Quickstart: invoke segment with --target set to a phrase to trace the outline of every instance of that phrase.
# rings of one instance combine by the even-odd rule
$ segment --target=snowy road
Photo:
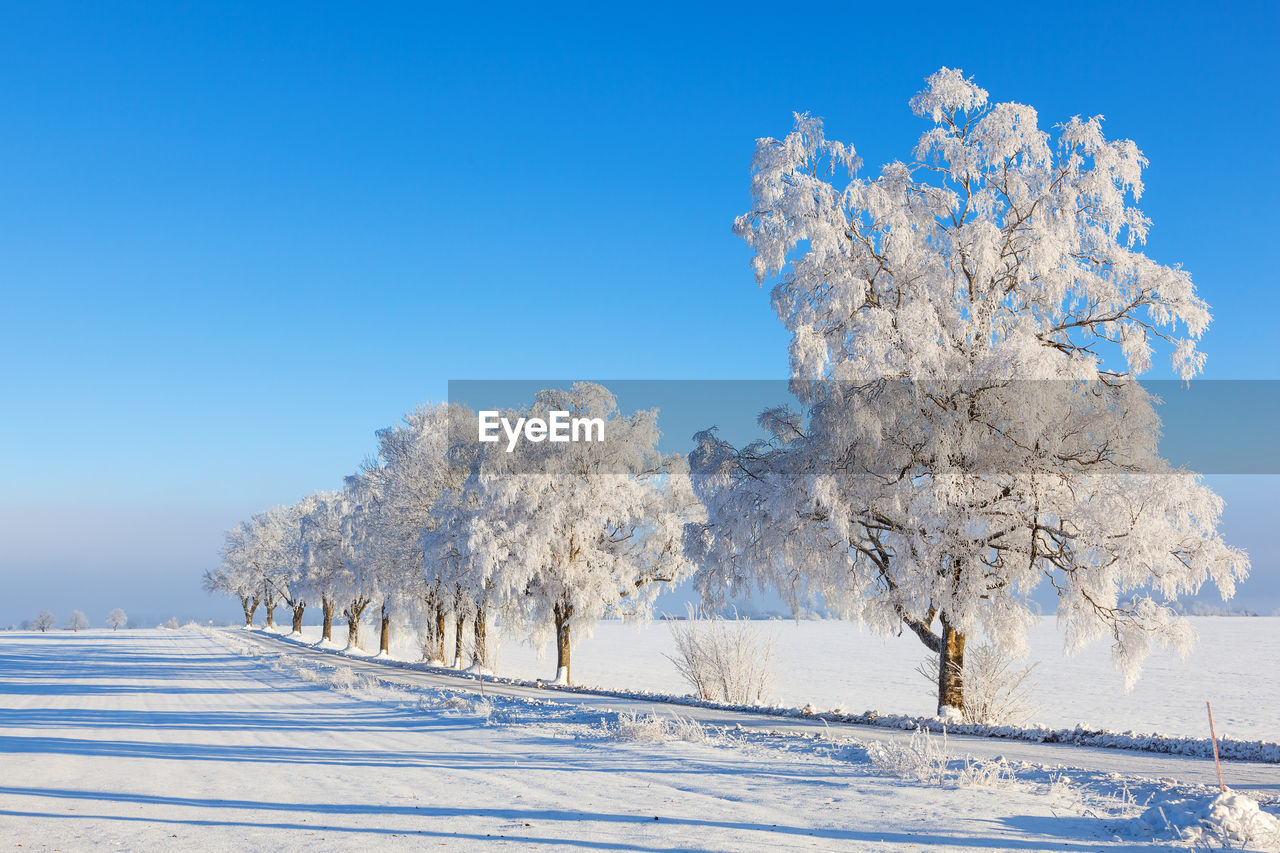
[[[785,745],[738,744],[628,741],[573,725],[531,719],[492,725],[468,702],[450,704],[446,691],[424,691],[422,703],[373,701],[272,668],[319,654],[244,634],[216,636],[193,631],[0,633],[0,840],[7,850],[223,850],[506,849],[646,851],[691,850],[1049,850],[1168,849],[1135,832],[1123,809],[1108,813],[1064,785],[939,786],[908,782],[878,773],[865,760]],[[378,668],[381,678],[466,689],[457,679]],[[233,652],[249,641],[288,654],[253,657]],[[1111,758],[1179,769],[1177,760],[1107,754]],[[632,705],[604,697],[561,696],[598,707]],[[780,724],[742,714],[743,726]],[[858,736],[881,737],[888,733],[859,729]],[[351,660],[352,671],[376,666]]]
[[[982,758],[1004,757],[1008,760],[1146,777],[1174,779],[1183,784],[1217,785],[1217,774],[1213,762],[1199,758],[1120,750],[1079,747],[1061,744],[1041,744],[952,735],[951,740],[954,751]],[[686,706],[675,706],[658,702],[495,683],[487,683],[484,689],[491,694],[565,702],[600,710],[639,713],[676,714],[706,724],[741,727],[749,730],[790,732],[812,734],[821,731],[835,738],[846,735],[864,742],[905,737],[902,732],[876,727],[844,724]],[[1262,800],[1280,800],[1280,765],[1267,763],[1225,762],[1223,774],[1229,786]],[[440,673],[405,670],[379,663],[344,656],[342,660],[356,670],[375,673],[381,678],[402,683],[478,691],[478,683],[473,679]],[[333,653],[302,646],[258,632],[239,632],[235,635],[277,652],[284,648],[312,660],[333,661]]]

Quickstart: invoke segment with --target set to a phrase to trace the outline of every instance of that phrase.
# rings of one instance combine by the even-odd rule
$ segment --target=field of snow
[[[1203,790],[1171,790],[1135,779],[936,759],[941,742],[829,740],[747,734],[578,708],[569,697],[549,701],[491,696],[425,685],[414,688],[355,672],[340,658],[320,663],[295,648],[270,653],[239,632],[159,631],[0,634],[0,841],[22,850],[248,850],[478,849],[611,850],[1065,850],[1150,849],[1244,824],[1269,833],[1280,825],[1249,798],[1217,798]]]
[[[1192,617],[1200,641],[1186,661],[1156,652],[1148,661],[1135,688],[1126,694],[1120,674],[1112,668],[1106,643],[1097,643],[1068,658],[1062,651],[1062,638],[1050,616],[1031,632],[1033,700],[1040,708],[1033,721],[1055,728],[1084,727],[1201,738],[1209,736],[1205,702],[1212,701],[1217,735],[1246,740],[1280,742],[1280,681],[1271,662],[1280,660],[1280,618]],[[883,638],[844,621],[775,621],[755,623],[772,639],[777,662],[776,701],[787,707],[815,706],[818,710],[868,711],[925,716],[935,712],[933,687],[914,669],[927,653],[914,634]],[[675,653],[669,626],[661,622],[637,625],[606,621],[575,644],[572,661],[574,683],[611,689],[683,694],[690,691],[666,656]],[[554,656],[540,660],[536,649],[510,638],[498,641],[496,673],[527,680],[554,677]],[[415,661],[421,656],[414,644],[403,640],[394,646],[395,656]],[[344,642],[346,625],[334,624],[334,641]],[[320,637],[319,626],[307,626],[303,635],[314,641]]]

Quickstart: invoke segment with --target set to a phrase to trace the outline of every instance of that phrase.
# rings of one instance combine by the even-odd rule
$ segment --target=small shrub
[[[358,682],[357,677],[353,670],[348,666],[337,666],[329,676],[328,683],[339,690],[346,691],[352,690],[356,687]]]
[[[1015,774],[1003,758],[985,760],[966,755],[963,766],[957,769],[956,782],[963,787],[976,787],[999,788],[1006,787],[1015,780]]]
[[[977,787],[1000,788],[1007,787],[1014,779],[1013,771],[1003,759],[985,760],[968,755],[952,769],[945,729],[941,735],[933,735],[926,729],[919,729],[908,738],[897,737],[886,741],[875,741],[867,745],[867,755],[872,764],[881,772],[892,776],[933,785],[951,784],[962,787]]]
[[[867,745],[867,755],[872,764],[883,773],[899,778],[940,785],[946,781],[949,762],[945,732],[939,737],[932,736],[927,729],[919,729],[906,739],[898,737],[885,741],[873,741]]]
[[[688,620],[669,623],[677,654],[665,656],[674,664],[681,675],[693,688],[700,699],[735,704],[756,704],[764,702],[774,683],[774,657],[771,637],[763,636],[751,621],[740,619],[712,619],[691,608]]]
[[[606,725],[606,732],[616,740],[653,743],[678,741],[699,743],[706,741],[708,737],[706,730],[698,723],[690,719],[673,716],[669,718],[662,718],[652,714],[643,716],[639,716],[633,713],[624,713],[619,715],[616,725],[611,728]]]

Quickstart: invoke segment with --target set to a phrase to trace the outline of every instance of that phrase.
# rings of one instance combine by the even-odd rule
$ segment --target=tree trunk
[[[334,602],[328,597],[322,596],[322,640],[331,642],[332,628],[334,609]]]
[[[963,713],[964,701],[963,667],[966,638],[964,634],[955,629],[944,616],[941,621],[942,627],[939,660],[938,687],[938,715],[944,717],[948,716],[948,709],[955,709],[955,712]]]
[[[253,619],[259,602],[257,598],[241,596],[242,609],[244,613],[245,621],[245,628],[253,628]]]
[[[390,627],[389,615],[385,603],[381,611],[380,636],[380,649],[379,651],[381,655],[389,655]]]
[[[553,609],[556,632],[557,654],[557,669],[556,682],[567,685],[571,683],[570,668],[570,621],[573,610],[571,605],[557,603]]]
[[[434,645],[432,652],[432,663],[443,666],[445,662],[445,643],[447,614],[443,603],[437,603],[435,613],[435,626],[433,639]]]
[[[486,641],[486,615],[483,607],[479,607],[474,617],[473,628],[473,662],[479,670],[488,668]]]
[[[301,633],[302,627],[303,615],[306,605],[304,601],[291,606],[292,614],[292,629],[293,633],[297,634]]]
[[[264,604],[266,612],[266,628],[271,629],[275,628],[274,614],[277,604],[273,601]]]
[[[466,622],[466,614],[460,610],[455,615],[455,621],[454,668],[459,669],[463,667],[462,661],[463,655],[463,647]]]
[[[353,609],[349,609],[346,614],[348,626],[348,636],[347,640],[348,648],[360,648],[359,627],[360,629],[360,616],[358,612]]]

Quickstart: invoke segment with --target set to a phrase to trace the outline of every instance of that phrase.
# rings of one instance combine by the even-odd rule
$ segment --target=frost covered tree
[[[423,537],[425,573],[453,616],[454,635],[452,664],[456,669],[469,665],[482,672],[489,668],[488,627],[495,605],[494,578],[473,550],[472,525],[482,524],[483,505],[482,473],[493,470],[494,463],[485,461],[489,454],[503,452],[492,444],[479,443],[470,438],[472,425],[476,423],[476,413],[458,406],[450,413],[451,423],[467,426],[455,430],[450,440],[447,456],[447,481],[431,511],[432,522]],[[445,619],[439,611],[429,640],[430,656],[445,663]],[[470,661],[466,660],[467,624],[470,624]],[[513,615],[513,624],[520,621],[518,615]]]
[[[941,69],[911,104],[928,125],[908,162],[891,162],[875,177],[861,177],[854,148],[825,138],[821,121],[799,114],[791,135],[758,141],[752,168],[752,208],[734,227],[753,250],[756,278],[773,281],[772,305],[790,334],[791,385],[801,410],[777,409],[760,417],[769,438],[739,450],[704,432],[690,461],[710,522],[690,527],[689,553],[705,567],[699,581],[710,597],[751,584],[776,587],[797,602],[810,598],[886,632],[908,629],[938,655],[938,713],[963,707],[963,657],[967,638],[979,632],[1009,652],[1020,652],[1035,614],[1029,596],[1041,582],[1053,585],[1069,649],[1105,635],[1129,685],[1153,645],[1185,652],[1194,636],[1169,603],[1211,580],[1226,597],[1248,570],[1247,556],[1225,544],[1217,532],[1222,503],[1194,474],[1172,468],[1156,455],[1159,426],[1153,399],[1136,382],[1162,348],[1184,381],[1202,370],[1197,343],[1211,317],[1184,270],[1159,264],[1141,253],[1149,223],[1138,208],[1145,158],[1130,140],[1107,141],[1100,117],[1071,119],[1046,132],[1030,106],[996,102],[958,70]]]
[[[361,620],[368,607],[375,602],[381,602],[381,651],[385,652],[389,643],[389,626],[390,610],[397,598],[404,576],[403,565],[397,561],[401,555],[387,529],[395,510],[387,501],[384,493],[385,469],[371,461],[361,473],[347,477],[344,495],[347,509],[342,520],[342,534],[347,546],[344,567],[336,576],[335,594],[339,597],[348,626],[348,648],[362,648],[360,637]]]
[[[260,602],[261,587],[256,577],[228,568],[225,565],[217,569],[208,570],[203,574],[202,585],[205,591],[211,594],[224,593],[237,599],[241,605],[244,617],[244,627],[249,628],[253,627],[253,619]]]
[[[303,520],[315,507],[316,496],[311,495],[292,505],[273,508],[260,516],[266,535],[264,539],[269,551],[264,557],[263,563],[265,580],[279,599],[291,611],[291,634],[301,635],[303,618],[308,602],[306,586],[304,582],[302,527]]]
[[[378,430],[378,454],[363,467],[361,477],[367,499],[361,502],[362,550],[375,562],[376,598],[380,609],[379,652],[389,653],[392,620],[402,621],[415,612],[420,618],[422,634],[434,635],[436,621],[444,621],[445,597],[431,577],[430,564],[425,564],[422,538],[434,524],[431,509],[448,480],[445,452],[448,446],[449,405],[425,405],[406,413],[398,424]]]
[[[274,546],[278,545],[279,529],[275,523],[274,509],[254,515],[248,522],[250,533],[249,551],[246,555],[256,576],[260,591],[260,604],[265,614],[264,626],[266,630],[275,630],[275,611],[280,604],[280,596],[275,582],[277,573],[282,569],[274,559]]]
[[[300,528],[302,515],[312,508],[311,498],[292,507],[277,507],[255,514],[228,532],[224,540],[221,568],[205,574],[205,589],[210,592],[222,592],[238,597],[245,614],[245,627],[251,627],[254,613],[259,605],[266,610],[266,628],[274,628],[274,611],[281,601],[291,608],[295,633],[300,629],[305,599],[300,593],[301,555]]]
[[[77,632],[80,630],[90,628],[90,622],[82,611],[76,610],[68,617],[66,628]]]
[[[443,590],[452,590],[451,606],[454,617],[454,648],[453,665],[458,669],[464,667],[464,648],[467,620],[471,623],[471,665],[481,672],[489,668],[487,633],[493,598],[494,583],[472,551],[471,530],[481,514],[480,474],[484,469],[485,452],[494,446],[461,439],[450,446],[449,463],[453,479],[432,508],[433,523],[424,537],[424,557],[433,583]],[[437,618],[431,639],[434,654],[444,661],[444,620]],[[474,414],[464,411],[458,415],[458,423],[474,423]]]
[[[56,617],[52,612],[45,610],[41,610],[38,614],[33,624],[36,629],[43,633],[56,625],[57,621]]]
[[[346,592],[347,584],[344,575],[350,553],[349,531],[344,521],[351,508],[345,496],[336,492],[318,492],[309,499],[310,508],[300,523],[303,569],[300,584],[312,598],[320,600],[322,611],[322,642],[332,642],[332,622],[341,596]]]
[[[203,588],[210,593],[223,593],[233,596],[240,602],[244,616],[246,628],[251,628],[256,610],[270,591],[263,574],[258,518],[254,517],[237,525],[226,533],[221,551],[221,565],[216,569],[206,571],[203,578]]]
[[[387,538],[382,535],[382,524],[386,515],[386,508],[382,498],[381,468],[369,463],[363,472],[347,477],[345,491],[352,508],[344,521],[346,535],[352,546],[344,575],[343,614],[348,623],[348,648],[363,648],[360,636],[361,619],[368,607],[376,601],[381,601],[380,626],[380,645],[389,642],[389,600],[395,593],[397,567]]]
[[[128,622],[128,618],[125,612],[119,608],[115,608],[107,616],[105,624],[114,630],[117,630],[122,627],[126,626]]]
[[[614,395],[601,385],[577,382],[570,390],[540,391],[532,405],[513,416],[548,419],[551,411],[569,412],[571,417],[601,418],[604,423],[604,441],[524,442],[512,452],[487,452],[478,466],[476,512],[471,518],[468,545],[472,564],[514,621],[526,627],[534,640],[554,639],[557,656],[557,682],[569,683],[572,639],[608,613],[645,616],[662,584],[683,580],[691,565],[680,544],[684,521],[700,517],[683,457],[659,453],[656,410],[621,414]]]
[[[379,503],[374,519],[388,555],[388,570],[392,576],[385,582],[383,625],[388,625],[392,608],[416,612],[426,659],[438,664],[444,664],[447,620],[458,599],[455,567],[424,543],[440,522],[434,507],[448,489],[456,488],[464,474],[462,468],[450,462],[450,425],[475,420],[469,411],[455,404],[422,405],[404,415],[400,423],[378,431],[378,453]]]
[[[314,493],[291,505],[274,507],[256,514],[246,523],[250,530],[251,544],[250,563],[260,579],[263,606],[267,609],[267,627],[274,627],[273,609],[281,603],[290,610],[291,633],[297,635],[301,633],[304,614],[309,602],[304,575],[302,525],[307,515],[315,510],[319,495]]]

